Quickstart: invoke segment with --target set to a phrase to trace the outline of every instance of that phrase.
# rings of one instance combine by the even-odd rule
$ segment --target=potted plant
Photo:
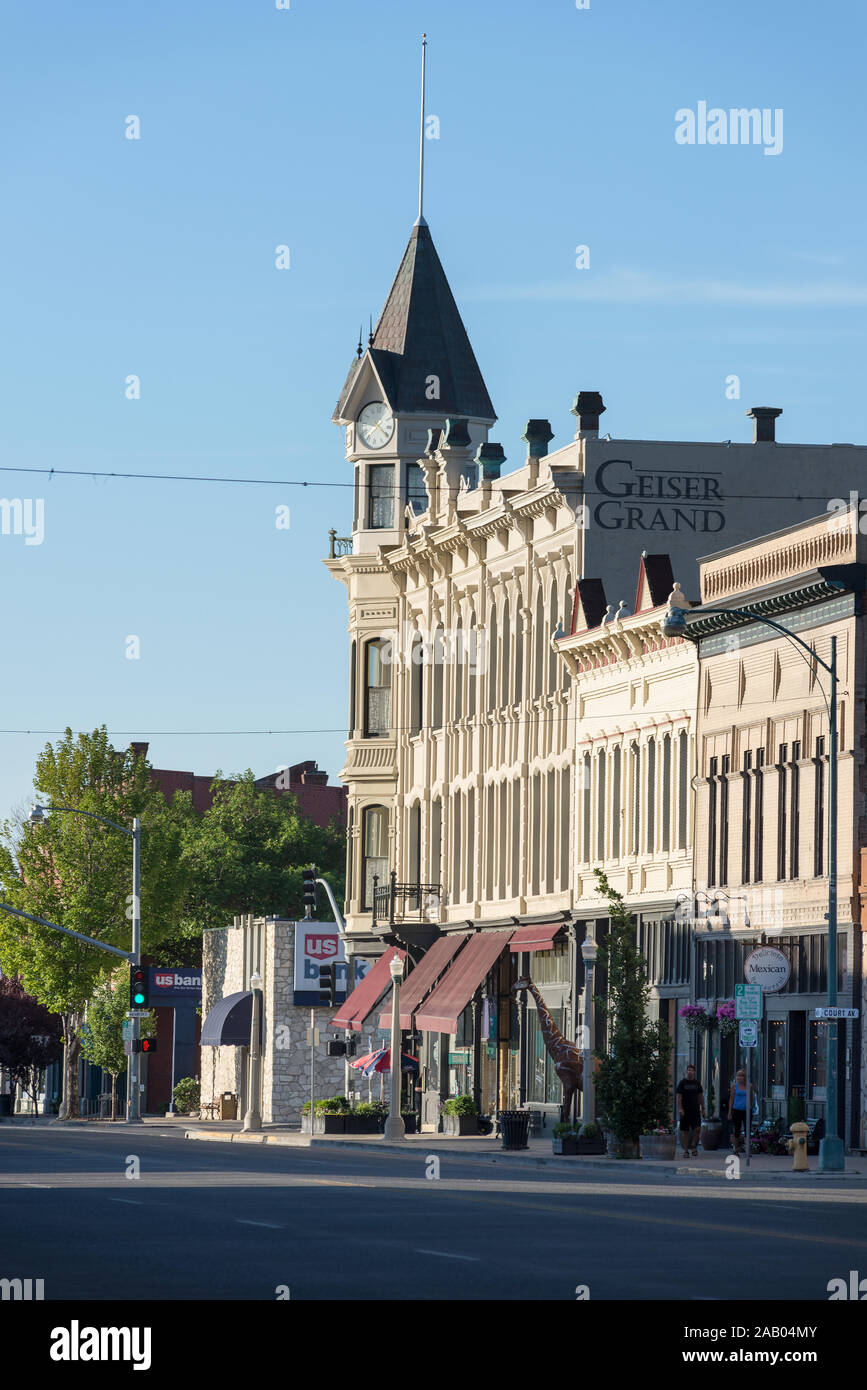
[[[553,1137],[552,1142],[554,1155],[578,1155],[578,1145],[579,1133],[572,1122],[559,1122],[554,1125],[552,1132]]]
[[[313,1109],[312,1124],[311,1126],[310,1101],[306,1101],[302,1108],[302,1133],[324,1134],[345,1133],[346,1116],[350,1109],[349,1103],[343,1095],[329,1098],[316,1100]]]
[[[478,1108],[472,1096],[467,1093],[446,1100],[442,1109],[442,1133],[453,1136],[477,1135],[479,1131],[478,1126]]]
[[[722,1124],[718,1115],[714,1114],[715,1106],[715,1091],[712,1085],[708,1087],[707,1100],[708,1117],[702,1121],[701,1132],[701,1144],[704,1151],[715,1151],[719,1146],[722,1129]]]
[[[674,1160],[676,1153],[676,1137],[673,1127],[667,1124],[659,1124],[656,1128],[641,1135],[640,1140],[641,1159]]]
[[[649,996],[646,961],[637,948],[635,923],[620,894],[611,887],[601,870],[595,870],[599,892],[608,899],[609,927],[607,938],[599,953],[600,962],[608,971],[609,997],[595,999],[601,1015],[610,1017],[609,1046],[596,1052],[599,1068],[596,1088],[600,1114],[604,1115],[612,1136],[607,1149],[613,1157],[639,1159],[639,1137],[657,1124],[659,1116],[670,1112],[669,1081],[672,1041],[664,1021],[651,1022],[646,1015]]]
[[[553,1153],[567,1155],[603,1155],[606,1151],[606,1145],[601,1128],[596,1123],[590,1122],[576,1126],[571,1122],[558,1122],[553,1128]]]
[[[374,1134],[380,1131],[380,1105],[370,1102],[359,1102],[344,1118],[345,1127],[344,1132],[348,1134]]]

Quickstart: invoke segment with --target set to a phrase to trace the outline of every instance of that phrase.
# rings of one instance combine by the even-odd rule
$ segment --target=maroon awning
[[[391,984],[389,963],[395,955],[404,961],[406,957],[406,952],[396,947],[391,947],[377,960],[357,986],[340,1007],[338,1012],[330,1021],[328,1026],[356,1031],[360,1031],[364,1020]]]
[[[422,1030],[449,1033],[456,1033],[459,1017],[474,993],[511,939],[512,933],[500,931],[482,931],[475,935],[457,957],[443,978],[424,1004],[415,1014],[416,1027]]]
[[[412,1016],[459,949],[468,940],[470,933],[457,933],[439,937],[428,950],[418,965],[407,977],[400,990],[400,1025],[402,1029],[412,1028]],[[389,1006],[379,1015],[379,1028],[389,1029],[391,1025],[391,1010]]]
[[[510,952],[545,950],[552,948],[554,938],[560,930],[563,925],[562,921],[557,923],[526,925],[519,928],[514,934],[510,943]]]

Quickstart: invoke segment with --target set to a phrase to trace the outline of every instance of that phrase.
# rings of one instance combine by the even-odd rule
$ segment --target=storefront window
[[[528,1007],[526,1018],[527,1027],[528,1063],[528,1098],[531,1102],[560,1104],[562,1100],[562,1084],[554,1069],[553,1062],[546,1048],[537,1010]],[[565,1009],[550,1009],[553,1020],[560,1031],[565,1029]]]
[[[568,983],[568,941],[563,939],[555,942],[552,949],[531,953],[530,973],[535,984]]]
[[[776,1100],[786,1098],[786,1020],[769,1018],[767,1025],[767,1094],[769,1099]]]
[[[827,1071],[826,1065],[827,1059],[826,1051],[827,1043],[826,1024],[810,1020],[809,1029],[809,1069],[810,1099],[825,1101],[826,1097]]]

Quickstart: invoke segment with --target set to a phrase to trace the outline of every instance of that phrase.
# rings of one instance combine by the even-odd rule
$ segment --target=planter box
[[[345,1132],[346,1116],[339,1114],[315,1114],[313,1118],[313,1124],[311,1129],[311,1118],[309,1112],[301,1116],[301,1132],[307,1134],[332,1134]]]
[[[635,1141],[627,1141],[619,1142],[614,1138],[609,1146],[608,1152],[614,1159],[640,1159],[640,1150],[639,1143]]]
[[[377,1115],[350,1115],[343,1117],[336,1116],[324,1118],[329,1119],[344,1119],[344,1131],[347,1134],[375,1134],[380,1132],[380,1121]]]
[[[586,1155],[604,1155],[606,1151],[605,1139],[601,1135],[596,1138],[589,1138],[570,1136],[552,1139],[553,1153],[558,1154],[579,1156]]]
[[[703,1150],[708,1151],[716,1150],[719,1146],[721,1140],[722,1130],[722,1124],[718,1121],[704,1122],[701,1127],[701,1145]]]
[[[443,1113],[442,1118],[442,1131],[444,1135],[457,1136],[479,1135],[478,1123],[478,1117],[474,1115],[453,1115]]]
[[[650,1134],[640,1136],[640,1150],[642,1159],[673,1160],[676,1155],[676,1135],[665,1135]]]

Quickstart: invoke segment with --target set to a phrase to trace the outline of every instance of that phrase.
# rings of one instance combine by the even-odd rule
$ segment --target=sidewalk
[[[193,1140],[277,1145],[286,1147],[414,1154],[420,1153],[484,1163],[556,1168],[559,1173],[589,1170],[623,1173],[631,1171],[663,1178],[685,1177],[726,1178],[730,1151],[718,1150],[687,1159],[680,1155],[673,1161],[657,1160],[621,1161],[602,1156],[554,1156],[550,1137],[530,1137],[527,1150],[504,1150],[498,1137],[450,1137],[439,1134],[411,1135],[398,1144],[388,1144],[378,1137],[311,1136],[287,1125],[265,1125],[261,1131],[241,1133],[241,1122],[199,1121],[184,1117],[173,1117],[174,1123],[185,1122],[185,1138]],[[808,1173],[794,1173],[790,1156],[753,1155],[749,1168],[741,1157],[740,1180],[796,1185],[850,1181],[867,1183],[867,1159],[855,1154],[847,1157],[845,1172],[819,1174],[817,1157],[810,1156]]]

